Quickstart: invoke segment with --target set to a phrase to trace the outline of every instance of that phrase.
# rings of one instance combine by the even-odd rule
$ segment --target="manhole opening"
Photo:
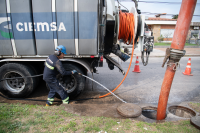
[[[190,118],[196,116],[196,112],[186,107],[180,106],[170,106],[168,109],[170,113],[172,113],[174,115],[179,116],[177,117]]]
[[[143,108],[142,109],[142,115],[150,119],[152,119],[156,120],[157,116],[157,108],[155,107],[145,107]],[[165,117],[166,119],[166,116]]]

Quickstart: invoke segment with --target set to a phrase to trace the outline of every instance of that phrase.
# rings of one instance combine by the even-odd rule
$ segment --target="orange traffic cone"
[[[185,75],[193,76],[193,74],[191,74],[191,58],[189,58],[185,71],[186,72],[181,72]]]
[[[139,67],[139,63],[138,56],[137,56],[134,69],[132,72],[136,72],[140,73],[141,72]]]

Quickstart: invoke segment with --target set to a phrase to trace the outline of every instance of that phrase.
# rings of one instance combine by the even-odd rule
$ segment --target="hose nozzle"
[[[120,46],[118,44],[114,44],[116,45],[113,45],[112,49],[112,53],[113,53],[119,57],[119,58],[125,62],[126,61],[131,57],[127,54],[120,51]]]

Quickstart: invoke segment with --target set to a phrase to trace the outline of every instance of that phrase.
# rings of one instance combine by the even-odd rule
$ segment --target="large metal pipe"
[[[175,30],[174,35],[172,41],[171,48],[181,50],[183,50],[185,45],[186,39],[188,32],[195,8],[197,0],[182,0],[181,8],[179,14]],[[175,70],[173,70],[174,66],[175,66],[174,61],[168,61],[168,63],[165,75],[163,81],[159,98],[157,113],[157,120],[161,120],[165,119],[166,114],[166,110],[168,99],[169,94],[174,76],[175,74]]]

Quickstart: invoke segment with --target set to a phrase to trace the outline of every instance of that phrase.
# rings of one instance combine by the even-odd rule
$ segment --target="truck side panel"
[[[53,38],[54,40],[53,32],[49,26],[50,22],[51,24],[53,19],[52,16],[52,5],[51,0],[34,0],[32,1],[33,15],[33,20],[35,24],[35,37],[37,49],[37,54],[40,55],[47,55],[53,53],[55,48]],[[56,35],[55,38],[57,39]]]
[[[10,0],[10,5],[12,25],[12,29],[14,37],[16,47],[18,56],[19,55],[35,55],[36,53],[36,51],[34,39],[34,32],[31,27],[32,25],[32,12],[31,14],[32,9],[31,4],[31,0],[25,0],[27,1],[21,0]],[[17,28],[21,27],[23,25],[26,27],[22,30],[21,28],[20,33]],[[29,30],[28,28],[29,25]],[[18,23],[19,22],[21,23]]]
[[[8,27],[8,21],[9,21],[7,17],[6,5],[6,1],[5,0],[1,0],[0,3],[0,55],[13,55],[13,53],[10,37],[12,37],[12,35],[11,35],[12,33],[10,34]]]
[[[12,49],[15,57],[32,57],[40,55],[36,57],[45,56],[54,53],[55,48],[59,45],[64,45],[67,50],[67,55],[71,55],[84,56],[90,57],[92,55],[98,56],[98,9],[98,0],[7,0],[1,0],[2,4],[1,3],[2,8],[0,10],[2,12],[0,15],[0,19],[4,24],[2,29],[6,30],[0,34],[4,34],[7,33],[7,38],[1,36],[0,49],[4,49],[5,48],[9,50],[1,50],[0,55],[13,55]],[[11,23],[10,30],[5,28],[9,23]],[[6,12],[6,1],[7,1],[7,8],[9,8],[9,12]],[[2,28],[2,23],[0,25]]]
[[[62,30],[57,32],[58,36],[58,44],[61,45],[65,46],[67,50],[66,49],[67,54],[76,54],[75,51],[75,40],[74,42],[75,36],[75,28],[74,7],[74,0],[57,0],[56,3],[56,10],[57,24],[59,24],[64,23],[66,31]],[[61,24],[60,26],[62,26]]]
[[[78,21],[79,31],[79,53],[82,55],[88,55],[86,54],[96,55],[97,53],[97,49],[98,41],[97,36],[98,28],[97,30],[98,20],[98,1],[96,0],[78,0],[78,17],[79,23]]]

